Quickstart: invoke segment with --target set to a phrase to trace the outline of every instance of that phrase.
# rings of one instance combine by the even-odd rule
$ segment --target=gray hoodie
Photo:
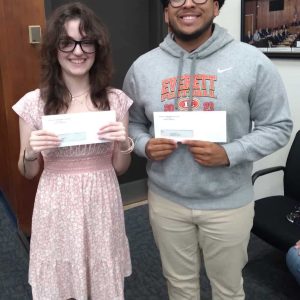
[[[135,153],[146,158],[145,146],[149,139],[154,136],[153,112],[179,110],[225,110],[227,114],[227,142],[222,144],[230,161],[230,167],[204,167],[196,163],[185,145],[179,144],[178,148],[164,161],[154,161],[148,160],[147,167],[149,189],[165,198],[193,209],[227,209],[241,207],[253,200],[253,190],[251,180],[253,162],[281,148],[289,141],[292,125],[286,92],[281,79],[275,67],[267,57],[254,47],[234,40],[223,28],[215,24],[213,34],[205,43],[190,53],[181,48],[172,38],[172,34],[168,34],[159,47],[139,57],[130,68],[125,79],[123,89],[134,101],[130,114],[129,134],[135,140]]]

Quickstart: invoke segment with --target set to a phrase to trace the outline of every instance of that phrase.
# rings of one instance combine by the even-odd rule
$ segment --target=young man
[[[245,298],[243,287],[242,270],[247,262],[247,247],[254,216],[251,176],[253,162],[277,150],[288,142],[292,127],[286,94],[282,81],[270,60],[254,47],[234,40],[225,30],[213,22],[225,0],[161,0],[164,8],[164,16],[170,32],[159,47],[138,58],[127,73],[124,83],[124,90],[134,101],[130,114],[129,132],[135,141],[137,154],[148,159],[147,165],[149,193],[148,197],[151,223],[155,239],[160,252],[164,275],[167,281],[170,300],[193,300],[200,299],[199,285],[200,251],[202,251],[207,273],[211,283],[213,300],[239,300]],[[227,142],[223,144],[197,140],[186,140],[176,144],[175,140],[154,137],[153,112],[179,110],[204,111],[227,111]]]

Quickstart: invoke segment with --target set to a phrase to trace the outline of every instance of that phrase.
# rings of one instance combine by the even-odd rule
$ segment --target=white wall
[[[254,170],[277,165],[284,165],[290,146],[295,134],[300,128],[300,59],[272,59],[273,62],[281,75],[287,90],[291,112],[294,123],[294,128],[291,139],[288,145],[282,149],[260,160],[254,164]],[[241,0],[226,0],[224,5],[215,21],[220,25],[228,29],[228,30],[236,39],[240,40],[241,12]],[[273,174],[265,176],[257,181],[255,185],[255,199],[260,198],[266,195],[283,194],[282,181],[282,172],[277,172]]]

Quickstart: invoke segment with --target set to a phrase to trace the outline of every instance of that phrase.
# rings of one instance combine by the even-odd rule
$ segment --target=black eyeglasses
[[[84,40],[78,41],[71,39],[60,39],[58,45],[58,49],[63,52],[68,53],[69,53],[73,52],[77,45],[78,44],[83,52],[87,54],[91,54],[96,52],[96,42],[93,40]]]
[[[300,226],[300,206],[296,206],[298,207],[295,207],[295,210],[286,215],[287,220],[290,222]]]
[[[175,8],[181,7],[181,6],[185,4],[186,0],[169,0],[170,5]],[[209,0],[192,0],[194,4],[204,4]]]

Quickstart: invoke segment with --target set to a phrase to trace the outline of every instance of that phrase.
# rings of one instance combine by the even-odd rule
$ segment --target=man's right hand
[[[177,147],[177,142],[173,140],[169,139],[161,138],[151,138],[146,145],[146,147],[145,151],[149,159],[154,160],[163,160],[167,158]]]

